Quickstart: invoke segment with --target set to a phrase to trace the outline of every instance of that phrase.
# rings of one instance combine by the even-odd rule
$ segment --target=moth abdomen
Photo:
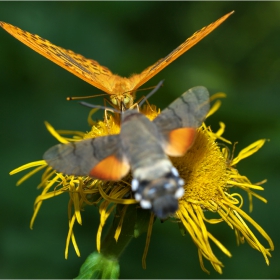
[[[174,214],[178,207],[178,199],[182,197],[184,193],[184,180],[180,178],[178,172],[176,168],[172,167],[169,172],[158,178],[151,180],[139,180],[135,178],[132,181],[132,189],[135,193],[134,192],[135,199],[139,201],[142,208],[147,209],[151,209],[159,219],[165,219],[170,215]]]

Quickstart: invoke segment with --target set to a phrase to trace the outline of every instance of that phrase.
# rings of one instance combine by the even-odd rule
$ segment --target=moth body
[[[173,166],[167,155],[166,155],[160,142],[160,134],[156,125],[145,116],[136,110],[128,110],[123,113],[121,132],[121,138],[123,150],[129,162],[133,177],[133,188],[135,199],[139,201],[142,208],[147,209],[152,209],[156,216],[163,220],[178,209],[178,199],[182,197],[184,193],[183,185],[184,181],[179,176],[178,172]]]
[[[127,158],[129,162],[132,172],[134,172],[138,168],[148,166],[152,166],[154,163],[168,158],[163,149],[160,143],[159,138],[158,130],[156,125],[152,122],[144,115],[140,113],[136,110],[128,110],[123,113],[123,116],[121,126],[121,132],[120,132],[123,151]]]

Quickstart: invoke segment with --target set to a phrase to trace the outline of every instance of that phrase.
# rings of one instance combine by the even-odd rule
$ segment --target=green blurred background
[[[223,275],[217,274],[206,260],[205,265],[211,272],[210,277],[200,269],[196,248],[189,236],[182,237],[175,223],[155,223],[145,271],[140,265],[146,236],[133,240],[121,258],[121,278],[280,278],[279,227],[279,157],[280,123],[279,116],[280,88],[279,84],[280,64],[280,2],[40,2],[0,2],[0,19],[37,34],[62,47],[73,50],[95,60],[111,69],[114,73],[124,76],[140,72],[145,68],[165,56],[196,31],[232,10],[234,14],[211,34],[152,79],[146,86],[156,85],[161,79],[165,79],[165,85],[149,101],[163,108],[189,88],[199,85],[207,86],[211,94],[220,91],[227,93],[221,109],[206,122],[215,130],[220,120],[226,123],[225,138],[239,142],[236,153],[259,138],[270,139],[260,151],[238,165],[239,173],[247,175],[254,183],[266,178],[265,191],[260,193],[269,200],[267,205],[254,199],[254,210],[251,216],[264,228],[274,241],[276,249],[272,254],[270,266],[266,266],[261,254],[245,244],[237,247],[233,230],[224,224],[211,227],[211,231],[231,252],[234,257],[228,258],[213,245],[214,251],[225,266]],[[89,253],[95,249],[96,230],[99,222],[96,208],[89,206],[83,214],[83,226],[74,226],[81,257],[77,257],[71,245],[68,260],[64,259],[66,236],[68,231],[67,210],[68,195],[59,196],[44,203],[35,222],[34,230],[28,229],[35,198],[41,192],[35,188],[40,180],[40,173],[17,188],[14,183],[25,173],[8,176],[9,171],[23,164],[41,159],[44,151],[57,142],[46,130],[43,122],[47,119],[55,128],[86,131],[90,129],[86,121],[88,110],[74,102],[66,102],[66,96],[88,95],[97,94],[101,92],[28,48],[4,31],[0,29],[1,141],[1,206],[0,255],[1,261],[0,278],[72,278],[78,275],[79,268]],[[104,104],[102,98],[95,98],[92,103]],[[245,195],[244,211],[248,212],[247,196]],[[266,245],[265,241],[260,237],[261,242]]]

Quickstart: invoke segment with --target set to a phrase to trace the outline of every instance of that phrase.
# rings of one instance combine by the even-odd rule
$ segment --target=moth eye
[[[111,102],[115,105],[117,105],[118,104],[117,99],[118,98],[113,97],[112,99],[111,97]]]
[[[123,100],[124,104],[126,104],[130,102],[130,97],[129,96],[125,96]]]

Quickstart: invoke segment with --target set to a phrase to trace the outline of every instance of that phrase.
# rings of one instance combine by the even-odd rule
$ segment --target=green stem
[[[137,237],[144,232],[146,232],[149,224],[150,211],[144,210],[134,205],[117,205],[116,212],[113,222],[101,244],[101,253],[94,252],[88,256],[81,268],[79,274],[76,279],[117,279],[120,273],[120,269],[118,260],[121,255],[131,240]],[[118,241],[115,240],[114,236],[121,219],[123,211],[126,211],[124,217]]]
[[[114,237],[118,224],[119,224],[121,215],[115,215],[114,220],[105,237],[101,243],[101,253],[108,257],[112,257],[118,259],[121,255],[127,246],[134,237],[134,231],[137,215],[136,205],[122,206],[124,205],[117,205],[117,213],[119,213],[127,207],[126,211],[122,225],[121,233],[117,242]]]

